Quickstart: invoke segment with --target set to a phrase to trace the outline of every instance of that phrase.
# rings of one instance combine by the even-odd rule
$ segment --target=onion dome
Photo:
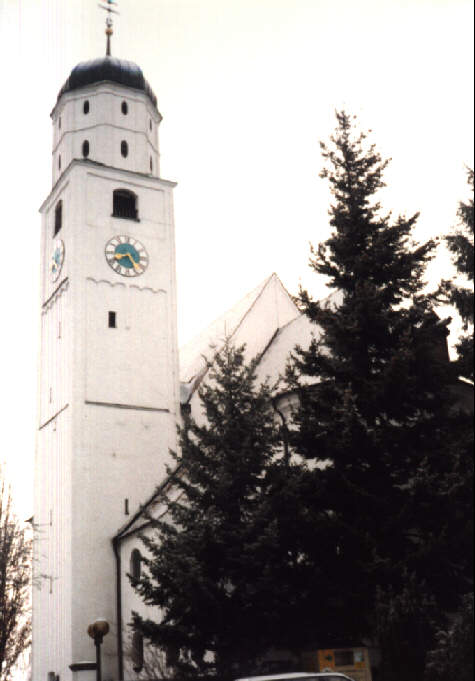
[[[58,93],[57,102],[63,94],[94,84],[104,82],[113,82],[145,93],[149,98],[156,110],[157,106],[157,99],[139,66],[135,63],[109,56],[99,58],[79,63],[72,70],[68,78]]]

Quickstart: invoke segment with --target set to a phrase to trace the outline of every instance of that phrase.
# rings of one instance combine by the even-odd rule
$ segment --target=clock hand
[[[134,259],[131,254],[127,252],[127,253],[120,254],[122,253],[116,253],[114,257],[119,260],[125,257],[128,257],[136,271],[140,271],[140,266]]]
[[[136,271],[140,271],[140,267],[138,262],[134,259],[130,253],[128,253],[129,258],[132,263],[133,266]]]

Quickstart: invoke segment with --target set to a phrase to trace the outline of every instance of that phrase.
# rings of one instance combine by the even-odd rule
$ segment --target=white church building
[[[178,352],[173,183],[160,176],[159,126],[161,119],[156,97],[138,65],[107,55],[75,66],[60,91],[53,109],[52,188],[41,207],[41,274],[40,295],[41,327],[39,417],[35,467],[32,681],[93,681],[96,677],[96,649],[87,629],[97,620],[105,620],[109,629],[102,642],[102,681],[132,681],[145,675],[143,641],[129,629],[132,610],[148,616],[147,608],[130,585],[129,574],[139,576],[143,546],[138,534],[151,531],[149,517],[165,513],[164,492],[169,492],[166,465],[171,463],[170,450],[177,450],[177,425],[186,411],[199,423],[203,418],[197,388],[206,379],[207,362],[228,336],[236,345],[246,344],[247,358],[258,357],[257,380],[277,382],[296,343],[306,348],[318,329],[301,313],[274,273]],[[273,401],[277,421],[288,420],[292,395],[277,387]],[[356,681],[372,681],[367,648],[355,649],[364,668],[346,669]],[[454,387],[462,403],[473,412],[473,389],[462,383]],[[445,334],[437,352],[448,361]]]
[[[36,532],[34,567],[36,585],[33,594],[33,681],[88,681],[95,678],[95,648],[86,630],[98,617],[107,620],[110,629],[102,643],[102,678],[107,681],[137,678],[138,668],[127,653],[132,609],[143,612],[144,607],[130,586],[127,574],[140,568],[141,543],[136,533],[146,522],[143,510],[162,513],[159,490],[167,484],[165,466],[169,461],[169,450],[177,447],[176,427],[184,407],[200,420],[197,387],[207,372],[203,357],[228,336],[237,344],[246,343],[249,357],[259,355],[258,377],[276,380],[296,342],[305,345],[312,335],[311,324],[299,311],[274,273],[179,353],[177,345],[175,253],[173,191],[175,184],[161,177],[158,128],[161,120],[155,95],[136,64],[108,56],[76,65],[61,89],[53,110],[52,189],[41,207],[41,354],[34,521]],[[280,417],[285,418],[286,395],[281,395]]]

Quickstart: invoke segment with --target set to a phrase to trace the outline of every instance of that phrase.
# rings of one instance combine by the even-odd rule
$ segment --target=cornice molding
[[[38,210],[43,213],[50,202],[58,186],[72,171],[75,166],[79,166],[100,169],[107,173],[111,171],[115,174],[119,174],[131,178],[140,178],[154,184],[161,185],[167,187],[173,188],[177,186],[177,182],[169,180],[149,174],[111,166],[87,159],[82,159],[74,158],[64,170],[53,186],[49,194]]]
[[[103,127],[108,127],[125,131],[129,133],[137,134],[145,137],[150,147],[158,154],[159,152],[158,148],[151,142],[147,133],[142,130],[135,130],[131,128],[114,124],[112,123],[104,122],[102,123],[97,123],[93,125],[72,130],[65,130],[52,150],[52,155],[54,155],[65,138],[76,133],[85,133],[88,131]]]

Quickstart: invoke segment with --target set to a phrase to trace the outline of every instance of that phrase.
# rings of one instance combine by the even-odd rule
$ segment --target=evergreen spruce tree
[[[473,197],[474,183],[474,170],[468,169],[468,182],[472,191],[471,198],[466,202],[460,201],[458,211],[459,227],[455,232],[446,237],[447,244],[454,257],[454,262],[458,272],[465,280],[465,284],[455,284],[451,282],[444,282],[449,301],[456,307],[462,319],[464,332],[457,345],[459,371],[463,376],[474,380],[473,328],[474,318],[474,297],[473,293],[474,271],[474,201]]]
[[[452,614],[443,628],[439,629],[436,636],[437,645],[429,654],[425,677],[426,681],[446,681],[450,679],[457,679],[457,681],[470,681],[474,675],[473,627],[474,615],[474,603],[473,592],[463,597],[457,612]]]
[[[329,524],[324,557],[315,550],[319,537],[308,536],[308,554],[333,585],[334,599],[330,608],[319,615],[326,617],[335,638],[348,645],[376,633],[379,618],[375,608],[377,592],[403,605],[410,584],[425,583],[425,602],[433,602],[438,610],[454,608],[458,595],[466,588],[471,556],[456,542],[468,529],[467,484],[462,475],[470,472],[467,455],[469,419],[455,406],[452,388],[456,375],[448,360],[446,347],[447,323],[435,316],[432,298],[424,294],[424,269],[436,246],[432,240],[418,246],[410,235],[418,216],[393,218],[382,213],[376,194],[384,187],[383,174],[388,161],[383,161],[364,133],[357,134],[353,119],[344,112],[338,112],[336,132],[329,145],[321,144],[326,166],[321,175],[329,181],[334,200],[329,211],[333,231],[329,239],[312,250],[310,265],[319,275],[325,275],[335,294],[328,302],[315,302],[306,290],[299,291],[300,307],[322,331],[321,340],[313,342],[308,350],[297,348],[288,373],[289,384],[299,392],[300,404],[295,414],[295,450],[308,460],[318,464],[314,469],[319,491],[318,504],[328,510]],[[431,644],[421,617],[422,607],[404,611],[405,623],[414,612],[425,635],[424,647]],[[390,649],[395,659],[404,653],[405,641],[395,641],[393,629]],[[425,649],[418,655],[419,665],[404,680],[419,679],[424,664]],[[454,475],[456,493],[449,484]],[[306,499],[310,507],[316,498]],[[451,505],[457,495],[456,510]],[[432,615],[427,611],[427,626]]]
[[[244,362],[244,348],[235,348],[227,342],[210,367],[208,382],[198,390],[207,423],[199,425],[190,417],[180,434],[181,450],[175,457],[178,467],[170,474],[175,487],[168,499],[168,513],[154,523],[154,537],[143,537],[149,557],[144,559],[144,573],[139,582],[132,582],[146,603],[157,607],[155,619],[145,619],[134,613],[133,628],[142,633],[148,643],[165,651],[168,663],[178,678],[198,678],[209,675],[228,680],[256,670],[256,660],[271,647],[296,647],[315,619],[309,594],[314,588],[313,569],[301,555],[299,528],[310,524],[309,516],[296,501],[306,473],[291,463],[282,448],[269,386],[256,386],[255,362]]]

